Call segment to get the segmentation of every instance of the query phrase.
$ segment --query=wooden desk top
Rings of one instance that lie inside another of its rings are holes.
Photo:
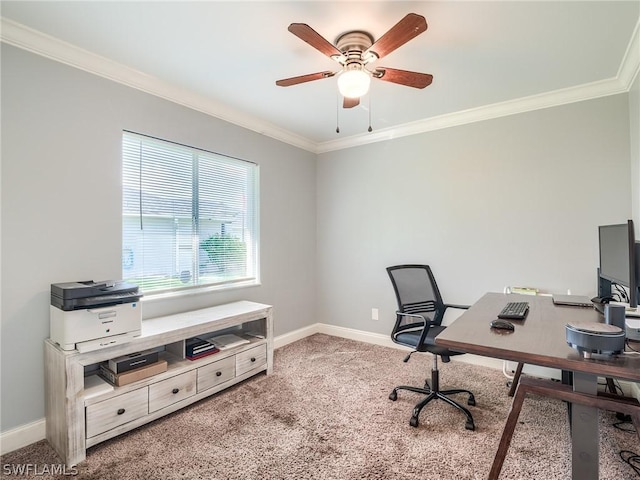
[[[436,344],[458,351],[507,360],[610,377],[620,378],[640,382],[640,354],[626,354],[614,356],[595,355],[590,359],[585,359],[581,354],[566,343],[565,325],[570,321],[582,321],[603,322],[603,317],[595,309],[554,305],[551,297],[492,293],[488,293],[450,325],[435,340]],[[526,320],[510,320],[515,326],[515,331],[496,330],[490,328],[490,324],[508,301],[527,301],[530,306]]]

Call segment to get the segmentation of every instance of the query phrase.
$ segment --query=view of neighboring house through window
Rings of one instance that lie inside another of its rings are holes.
[[[122,278],[138,285],[143,292],[157,292],[204,286],[228,286],[242,284],[254,284],[258,282],[258,213],[258,166],[253,163],[129,132],[123,132],[123,231]]]

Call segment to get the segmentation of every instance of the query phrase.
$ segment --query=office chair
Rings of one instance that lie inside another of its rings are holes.
[[[444,304],[431,269],[428,265],[400,265],[387,268],[396,296],[398,307],[395,324],[391,336],[394,343],[414,348],[403,361],[407,362],[414,352],[429,352],[433,354],[433,359],[430,383],[428,378],[423,387],[417,387],[401,385],[394,388],[388,397],[393,401],[397,400],[397,390],[406,390],[427,396],[415,406],[410,421],[410,426],[417,427],[419,423],[418,417],[423,407],[435,399],[441,399],[464,413],[467,419],[465,427],[468,431],[476,429],[470,411],[448,396],[464,392],[469,395],[466,405],[475,406],[475,399],[473,393],[463,389],[440,390],[437,356],[441,357],[443,363],[448,363],[451,356],[462,354],[435,344],[434,338],[447,327],[441,325],[446,308],[468,309],[468,306]]]

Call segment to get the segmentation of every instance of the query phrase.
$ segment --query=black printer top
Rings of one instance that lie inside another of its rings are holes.
[[[138,286],[127,282],[111,280],[96,282],[92,281],[69,282],[63,283],[51,284],[51,305],[55,306],[64,310],[71,310],[101,305],[125,303],[138,301],[142,295],[138,293]]]
[[[72,299],[111,294],[137,293],[138,289],[137,285],[121,281],[110,280],[95,282],[91,280],[85,281],[62,283],[51,284],[51,294],[59,297],[63,299]]]

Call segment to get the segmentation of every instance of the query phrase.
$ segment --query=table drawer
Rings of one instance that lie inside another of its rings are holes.
[[[236,374],[237,376],[262,366],[266,365],[266,344],[261,345],[242,352],[236,355]]]
[[[86,437],[90,438],[148,414],[148,388],[144,387],[109,399],[86,407]]]
[[[208,389],[234,378],[235,376],[235,357],[231,356],[204,366],[197,369],[197,388],[198,392]]]
[[[193,370],[156,383],[149,386],[149,413],[154,412],[193,395],[196,393],[196,371]]]

